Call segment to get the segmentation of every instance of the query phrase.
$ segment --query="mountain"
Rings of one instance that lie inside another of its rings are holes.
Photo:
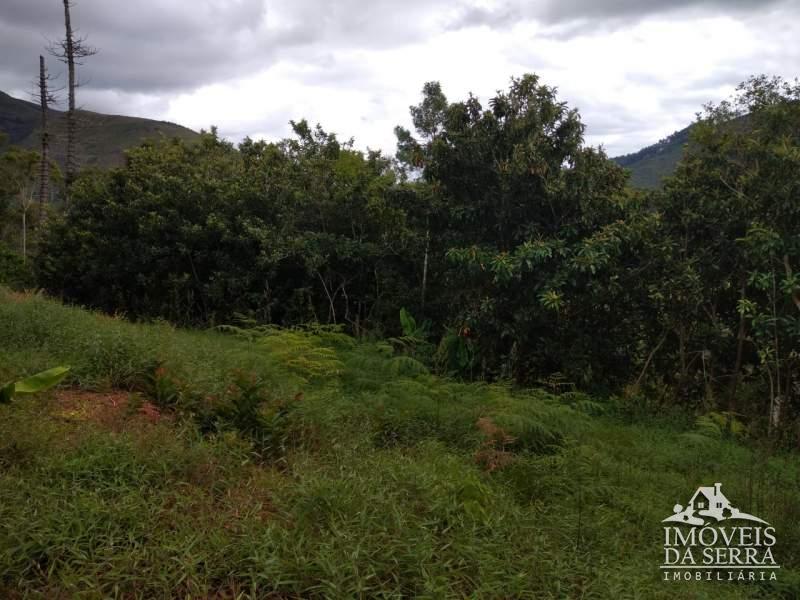
[[[77,111],[79,128],[78,143],[78,157],[80,166],[112,167],[122,164],[124,159],[124,150],[138,145],[148,139],[157,139],[163,135],[169,138],[176,137],[189,141],[197,138],[198,134],[192,130],[170,122],[116,115],[108,115],[87,111]],[[615,162],[631,171],[631,184],[636,187],[653,189],[660,187],[662,178],[673,173],[689,137],[690,126],[674,133],[661,141],[633,153],[613,158]],[[0,91],[0,131],[8,135],[11,143],[36,150],[39,145],[39,106],[33,103],[15,98]],[[54,159],[63,166],[65,162],[66,117],[63,111],[50,110],[51,134],[51,152]]]
[[[644,148],[634,153],[621,156],[612,159],[619,165],[631,171],[631,184],[635,187],[653,189],[660,187],[662,178],[673,174],[678,162],[682,156],[685,144],[689,141],[690,126],[682,130],[676,132],[654,144]]]
[[[189,129],[173,123],[134,117],[111,115],[79,110],[77,114],[78,129],[77,152],[79,165],[106,167],[121,165],[124,159],[124,150],[138,145],[148,139],[157,139],[163,135],[169,138],[177,137],[189,141],[197,138],[199,134]],[[27,148],[38,149],[40,141],[40,112],[37,104],[18,99],[0,91],[0,132],[7,134],[11,143]],[[51,110],[49,114],[51,134],[51,152],[54,160],[63,166],[65,162],[66,136],[66,112]]]

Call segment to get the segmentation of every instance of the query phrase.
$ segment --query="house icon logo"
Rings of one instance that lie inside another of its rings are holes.
[[[673,508],[673,515],[666,518],[661,522],[673,522],[699,526],[732,519],[739,519],[769,525],[765,520],[744,512],[733,506],[721,490],[722,483],[715,483],[713,487],[709,486],[701,486],[696,491],[685,508],[677,503]]]
[[[743,511],[733,505],[723,492],[721,483],[716,483],[712,486],[700,486],[692,495],[686,507],[677,503],[673,508],[673,514],[662,520],[664,536],[664,559],[661,567],[663,582],[692,581],[741,582],[775,581],[780,567],[772,554],[776,541],[775,528],[763,519]]]

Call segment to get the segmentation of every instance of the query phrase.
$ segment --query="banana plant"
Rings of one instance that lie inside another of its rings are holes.
[[[0,387],[0,404],[9,404],[16,394],[32,394],[47,390],[55,386],[62,381],[69,371],[70,367],[59,366],[37,373],[19,381],[11,382]]]

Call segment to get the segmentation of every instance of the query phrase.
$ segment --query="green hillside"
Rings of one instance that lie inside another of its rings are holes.
[[[676,132],[654,144],[633,153],[613,158],[615,162],[631,171],[631,185],[640,188],[654,189],[660,187],[663,178],[672,174],[682,156],[685,144],[688,142],[691,126]]]
[[[79,159],[81,166],[96,166],[105,167],[116,166],[122,163],[124,150],[138,145],[145,140],[162,136],[193,140],[199,135],[188,128],[169,122],[117,115],[108,115],[87,111],[78,111],[80,136],[78,142]],[[636,187],[652,189],[659,187],[662,178],[672,174],[682,154],[684,145],[688,140],[690,126],[650,146],[633,153],[612,158],[615,162],[631,171],[631,183]],[[0,131],[8,135],[11,143],[28,148],[37,148],[39,143],[39,110],[37,105],[10,96],[0,91]],[[64,164],[66,126],[65,113],[60,111],[51,111],[52,135],[54,141],[51,148],[54,158],[59,164]]]
[[[125,149],[139,145],[145,140],[158,138],[163,135],[169,138],[177,137],[189,141],[195,139],[199,134],[189,129],[173,123],[126,116],[108,115],[87,111],[78,111],[78,156],[80,165],[106,167],[122,164]],[[8,135],[12,144],[34,149],[38,148],[40,137],[40,115],[38,106],[30,102],[14,98],[0,91],[0,131]],[[51,151],[54,159],[61,165],[65,164],[66,132],[66,114],[56,110],[50,112],[52,138]]]
[[[433,375],[408,356],[394,355],[388,342],[361,342],[328,328],[187,332],[164,324],[136,325],[47,300],[0,291],[0,383],[56,365],[71,365],[70,375],[60,389],[0,406],[0,597],[249,598],[797,598],[800,531],[796,526],[800,475],[796,458],[724,439],[719,427],[706,423],[699,430],[681,413],[644,414],[622,400],[593,399],[582,393],[516,389],[504,384],[462,383]],[[662,581],[662,522],[677,501],[686,502],[698,485],[722,481],[729,496],[770,521],[777,533],[776,559],[782,566],[777,582]]]

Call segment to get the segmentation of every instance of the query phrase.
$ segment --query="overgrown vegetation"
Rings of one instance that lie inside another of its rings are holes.
[[[435,371],[470,380],[533,383],[561,378],[564,384],[586,392],[636,394],[698,413],[725,412],[789,447],[797,447],[800,394],[798,375],[798,279],[800,214],[797,210],[799,87],[762,76],[746,81],[732,100],[710,108],[692,128],[687,155],[662,191],[640,192],[628,188],[625,173],[599,150],[584,145],[581,119],[533,74],[513,81],[484,107],[476,98],[450,103],[437,83],[426,84],[421,103],[411,110],[416,133],[398,129],[397,160],[355,150],[353,145],[303,121],[293,124],[295,137],[275,143],[247,140],[237,148],[210,133],[193,146],[177,140],[148,144],[130,151],[124,168],[86,173],[71,187],[72,204],[66,212],[26,222],[9,207],[23,202],[33,155],[10,150],[0,164],[19,185],[8,190],[7,239],[34,258],[35,282],[9,260],[1,277],[13,283],[25,280],[67,300],[137,319],[159,319],[190,326],[226,325],[245,319],[258,325],[303,326],[312,323],[341,326],[357,338],[383,338],[405,357],[398,365],[414,360]],[[397,317],[401,310],[420,323],[420,331],[404,332]],[[25,246],[16,233],[25,222],[37,232]]]
[[[35,296],[4,292],[0,301],[0,381],[13,381],[58,364],[71,364],[66,389],[0,408],[0,592],[38,595],[238,597],[719,597],[722,584],[728,597],[798,598],[800,393],[800,207],[800,84],[752,77],[729,102],[710,107],[692,128],[687,154],[661,191],[631,190],[624,170],[584,143],[581,119],[534,75],[525,75],[484,106],[475,98],[450,103],[437,83],[425,84],[421,103],[411,109],[415,133],[398,128],[397,159],[363,151],[304,121],[293,123],[294,138],[275,143],[246,140],[236,148],[210,131],[193,145],[174,139],[132,149],[123,168],[83,173],[70,187],[69,208],[32,210],[36,154],[11,148],[0,157],[2,234],[0,281],[18,290],[37,287],[63,300],[103,311],[94,314]],[[664,585],[658,576],[660,520],[700,484],[721,480],[744,509],[766,517],[778,533],[781,576],[776,583]]]
[[[617,597],[698,598],[796,597],[798,591],[800,473],[796,459],[755,443],[749,447],[682,417],[642,418],[624,399],[598,400],[573,391],[556,394],[499,384],[463,384],[425,373],[399,374],[392,361],[401,354],[329,329],[185,332],[165,324],[137,325],[30,296],[4,292],[0,298],[0,380],[11,380],[57,363],[73,365],[65,383],[96,393],[62,390],[0,407],[0,591],[1,595],[164,597],[429,597],[600,598]],[[741,585],[709,582],[669,585],[659,579],[661,523],[679,494],[690,494],[698,482],[720,479],[745,508],[768,518],[780,534],[776,554],[783,567],[778,582]],[[93,417],[105,394],[123,387],[131,398],[111,421]]]

